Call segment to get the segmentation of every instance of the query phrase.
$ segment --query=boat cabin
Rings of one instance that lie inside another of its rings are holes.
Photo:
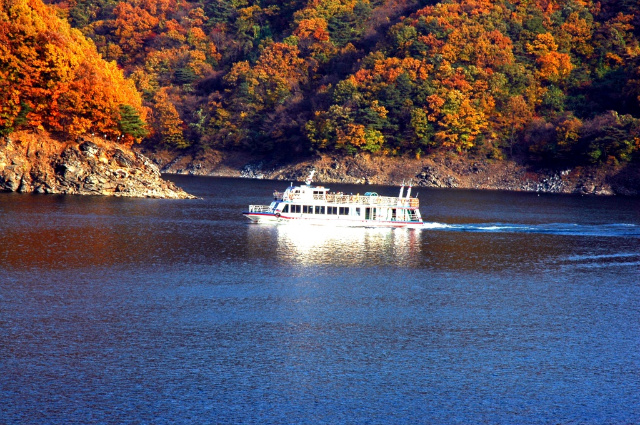
[[[422,224],[418,199],[410,196],[411,187],[404,193],[404,184],[398,197],[380,196],[374,192],[367,192],[363,195],[345,194],[341,192],[331,192],[328,187],[311,185],[312,173],[307,180],[305,185],[295,186],[291,185],[283,192],[274,192],[274,199],[269,206],[263,205],[249,205],[249,211],[244,214],[253,221],[298,221],[344,225],[402,226],[418,224]]]

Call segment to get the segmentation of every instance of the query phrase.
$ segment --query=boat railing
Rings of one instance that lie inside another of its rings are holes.
[[[249,212],[253,213],[270,212],[270,206],[264,205],[249,205]]]
[[[393,206],[397,206],[415,208],[419,208],[419,202],[418,198],[404,198],[374,195],[368,195],[333,193],[325,194],[314,194],[312,199],[315,201],[323,201],[329,204],[349,204],[370,205]],[[274,199],[277,200],[291,201],[301,199],[300,194],[295,194],[289,193],[284,200],[284,192],[274,191]]]

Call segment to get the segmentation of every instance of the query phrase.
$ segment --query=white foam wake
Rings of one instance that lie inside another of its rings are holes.
[[[491,233],[527,233],[584,236],[621,237],[640,237],[640,225],[625,223],[599,224],[593,225],[571,223],[526,224],[508,223],[480,223],[458,224],[450,224],[434,222],[424,222],[423,230],[427,230]]]

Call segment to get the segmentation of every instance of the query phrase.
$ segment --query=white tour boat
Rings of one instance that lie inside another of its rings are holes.
[[[424,226],[419,209],[419,202],[417,197],[411,198],[411,186],[404,192],[404,184],[400,189],[399,197],[380,196],[374,192],[368,192],[363,195],[356,195],[330,192],[328,187],[311,185],[314,172],[313,170],[303,186],[289,186],[284,192],[274,192],[274,201],[269,205],[251,205],[243,214],[253,222],[260,223],[304,223],[337,226],[360,227],[403,227],[416,228]]]

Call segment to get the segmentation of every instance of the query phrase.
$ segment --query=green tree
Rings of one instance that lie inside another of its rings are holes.
[[[119,106],[120,112],[120,119],[118,123],[119,129],[123,134],[128,135],[135,140],[139,140],[147,136],[149,132],[146,127],[146,123],[141,119],[137,110],[133,107],[129,105],[124,104]]]

